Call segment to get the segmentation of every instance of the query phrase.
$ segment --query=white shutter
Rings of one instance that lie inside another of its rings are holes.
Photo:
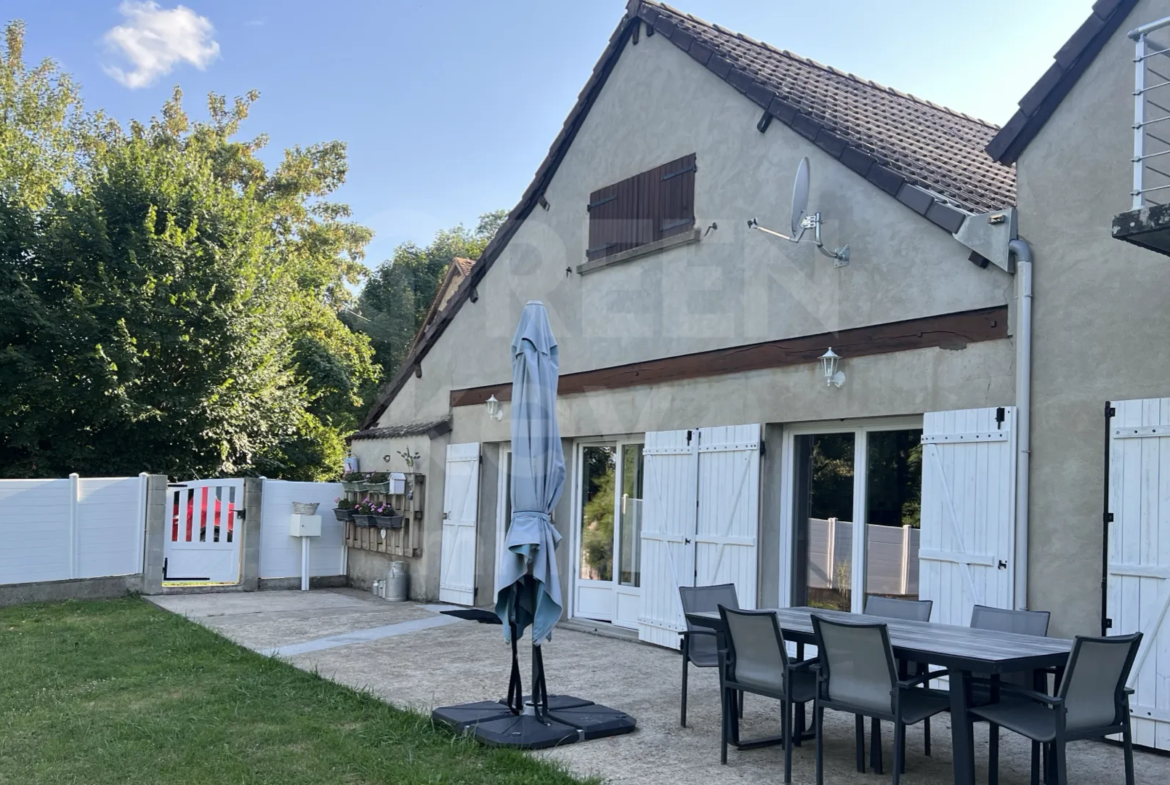
[[[1014,607],[1013,588],[1015,535],[1016,440],[1014,406],[929,413],[925,414],[923,434],[919,597],[934,601],[932,622],[967,626],[975,604],[1004,608]]]
[[[441,552],[440,601],[464,605],[473,605],[475,601],[475,561],[477,530],[479,463],[479,443],[447,445],[445,470]]]
[[[695,553],[695,586],[731,583],[735,585],[741,608],[755,608],[757,595],[757,539],[759,523],[760,476],[760,425],[748,425],[704,428],[699,431],[698,464],[698,510]]]
[[[1110,634],[1145,633],[1130,679],[1134,744],[1170,751],[1170,593],[1170,437],[1170,398],[1116,402],[1110,427],[1109,510],[1114,517],[1110,527],[1106,603],[1107,615],[1112,621]]]
[[[696,431],[647,432],[645,439],[644,462],[641,573],[641,612],[638,620],[640,640],[676,649],[680,646],[678,632],[686,628],[678,588],[694,583],[694,546],[698,460]]]

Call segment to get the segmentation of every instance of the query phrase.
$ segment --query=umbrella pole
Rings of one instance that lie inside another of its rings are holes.
[[[510,613],[509,623],[512,654],[512,666],[507,698],[507,706],[515,716],[521,714],[524,708],[523,701],[522,681],[518,659],[518,638],[517,625],[515,617],[515,608],[513,607]]]
[[[535,715],[542,722],[547,722],[548,698],[543,662],[542,648],[534,642],[532,646],[532,702]]]

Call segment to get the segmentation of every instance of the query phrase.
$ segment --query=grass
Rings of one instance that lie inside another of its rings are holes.
[[[417,783],[456,783],[568,785],[583,783],[556,766],[515,751],[484,748],[432,726],[428,718],[391,707],[377,699],[244,649],[215,634],[137,598],[0,608],[0,781],[3,785],[62,784],[78,785],[182,783],[186,785],[407,785]]]

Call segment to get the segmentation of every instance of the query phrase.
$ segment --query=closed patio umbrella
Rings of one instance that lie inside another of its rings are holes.
[[[512,462],[511,492],[512,512],[496,583],[496,612],[503,623],[505,640],[512,645],[512,669],[507,698],[501,702],[481,701],[434,709],[432,718],[456,731],[469,732],[485,744],[537,749],[630,732],[637,726],[634,718],[623,712],[567,695],[549,696],[545,685],[542,644],[549,641],[563,609],[555,551],[561,538],[550,517],[562,494],[566,471],[555,408],[559,366],[558,350],[543,303],[531,301],[525,305],[510,349],[513,372],[511,416]],[[529,627],[532,641],[532,693],[528,707],[524,703],[517,644]]]
[[[565,478],[565,464],[555,409],[560,356],[543,303],[531,301],[524,307],[511,347],[513,374],[511,416],[512,474],[510,491],[513,510],[497,582],[496,611],[503,623],[505,639],[515,645],[530,625],[534,648],[548,640],[563,610],[555,551],[561,537],[551,523],[551,514],[561,496]],[[533,704],[539,716],[545,709],[540,651],[533,649]],[[514,659],[508,702],[516,710],[521,710],[518,660]]]

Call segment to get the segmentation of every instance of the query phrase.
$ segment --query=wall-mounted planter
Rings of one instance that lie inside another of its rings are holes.
[[[365,484],[364,482],[358,481],[342,481],[343,489],[348,492],[360,492]]]
[[[373,493],[386,494],[390,493],[390,487],[391,483],[388,480],[387,482],[377,483],[363,483],[363,490],[368,493]]]
[[[333,512],[334,512],[336,520],[343,523],[348,522],[352,519],[353,509],[348,509],[334,508]]]
[[[373,516],[376,521],[376,526],[381,529],[402,529],[404,522],[404,516],[400,515],[393,515],[391,516]]]
[[[370,528],[374,527],[374,516],[366,514],[355,514],[352,519],[356,527],[361,528]]]

